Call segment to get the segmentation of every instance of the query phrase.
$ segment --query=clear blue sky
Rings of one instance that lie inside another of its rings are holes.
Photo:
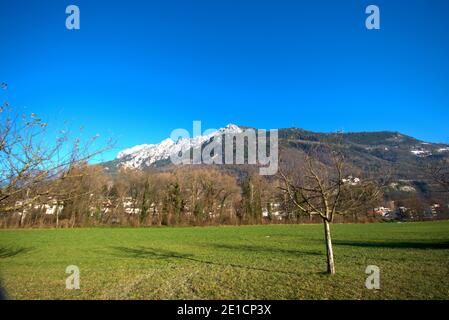
[[[46,1],[0,0],[0,80],[8,83],[8,99],[15,105],[43,116],[53,126],[66,120],[72,127],[85,126],[85,135],[112,135],[118,139],[117,148],[106,155],[111,158],[118,149],[144,143],[156,143],[165,138],[176,128],[191,128],[193,120],[201,120],[204,128],[216,128],[232,123],[269,129],[294,126],[317,131],[358,131],[395,130],[429,141],[449,142],[449,0],[414,1],[398,0],[376,1],[338,0],[333,1],[311,0],[204,0],[104,1],[94,0]],[[368,31],[365,27],[365,6],[376,3],[381,9],[381,31]],[[79,5],[81,13],[81,30],[70,31],[65,28],[65,7],[70,4]]]

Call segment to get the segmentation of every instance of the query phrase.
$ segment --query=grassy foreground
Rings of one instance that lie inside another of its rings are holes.
[[[17,299],[381,299],[449,299],[449,221],[441,222],[368,224],[364,225],[332,225],[337,275],[332,277],[325,274],[325,250],[321,225],[273,225],[232,227],[123,229],[117,228],[42,230],[0,230],[0,274],[10,298]],[[76,264],[81,270],[80,290],[65,290],[65,267]],[[381,271],[381,290],[365,289],[366,265],[377,265]]]

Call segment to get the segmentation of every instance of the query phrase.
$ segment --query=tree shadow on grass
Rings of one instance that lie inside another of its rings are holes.
[[[272,254],[289,255],[297,257],[306,256],[323,256],[325,253],[318,251],[312,251],[298,250],[278,248],[266,246],[244,245],[240,245],[218,244],[212,244],[211,246],[217,249],[233,250],[238,251],[244,252],[267,253]]]
[[[157,249],[141,247],[136,248],[120,247],[111,247],[118,252],[120,257],[135,258],[145,258],[166,260],[173,259],[171,258],[178,259],[190,259],[194,256],[192,254],[182,253],[178,253],[178,252],[161,249]]]
[[[161,249],[147,248],[141,247],[137,248],[119,247],[111,247],[117,251],[119,257],[136,258],[142,258],[166,260],[176,259],[190,261],[203,264],[224,267],[228,267],[239,268],[249,270],[260,271],[273,273],[281,273],[283,274],[299,276],[299,274],[294,272],[279,270],[256,267],[237,264],[229,263],[223,263],[206,260],[195,257],[193,254],[184,253],[180,253],[172,251]]]
[[[333,240],[333,244],[337,246],[347,246],[369,248],[379,248],[402,249],[449,249],[449,241],[436,242],[430,242],[408,241],[404,242],[396,241],[383,242],[363,241],[338,240],[337,240]]]
[[[17,248],[0,247],[0,259],[12,257],[16,256],[20,254],[26,253],[32,250],[32,248],[21,247]]]

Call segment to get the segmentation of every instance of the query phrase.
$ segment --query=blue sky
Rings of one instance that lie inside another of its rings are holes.
[[[95,0],[47,1],[0,0],[0,80],[8,83],[7,97],[13,105],[44,117],[53,129],[67,121],[73,129],[84,125],[84,135],[114,136],[117,140],[117,147],[104,157],[113,157],[117,150],[143,143],[156,143],[165,138],[176,128],[191,129],[193,120],[202,120],[203,129],[221,127],[229,123],[265,128],[298,127],[316,131],[361,131],[394,130],[433,142],[449,142],[449,18],[449,0],[415,1],[396,0],[378,1],[337,0],[333,1],[267,0],[205,0],[103,1]],[[65,7],[70,4],[78,5],[81,12],[81,30],[70,31],[65,28]],[[381,30],[366,30],[365,25],[365,7],[370,4],[379,5],[381,12]]]

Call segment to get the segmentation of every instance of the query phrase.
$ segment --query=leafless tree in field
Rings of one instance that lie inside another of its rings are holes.
[[[325,143],[320,143],[312,147],[296,165],[285,163],[279,174],[281,182],[280,189],[284,192],[291,203],[302,212],[309,215],[317,215],[323,220],[327,259],[327,273],[335,274],[335,267],[330,227],[335,215],[344,215],[365,210],[372,207],[374,203],[378,203],[382,195],[382,190],[374,180],[363,179],[351,180],[349,167],[346,163],[342,150],[338,147],[334,148]]]
[[[111,142],[106,143],[104,147],[96,147],[97,136],[84,142],[79,139],[70,139],[68,132],[61,131],[57,137],[52,137],[46,131],[47,124],[33,113],[29,115],[21,114],[5,100],[0,106],[0,212],[8,212],[22,208],[28,207],[38,201],[41,196],[49,197],[53,191],[52,184],[46,184],[56,179],[65,179],[70,168],[97,155],[111,147]],[[1,89],[6,90],[7,86],[3,85]]]

